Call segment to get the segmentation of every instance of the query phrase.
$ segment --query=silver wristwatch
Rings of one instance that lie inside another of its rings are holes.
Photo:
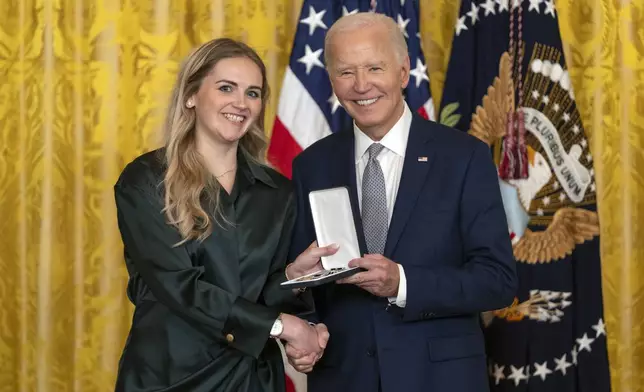
[[[270,332],[270,336],[273,338],[277,338],[282,334],[283,330],[283,323],[281,319],[281,314],[275,321],[272,327]]]

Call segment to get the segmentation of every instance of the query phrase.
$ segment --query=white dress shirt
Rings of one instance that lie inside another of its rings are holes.
[[[384,148],[376,158],[382,169],[385,181],[388,217],[388,221],[390,226],[401,177],[412,118],[412,113],[405,102],[403,114],[393,127],[378,143],[382,144]],[[358,199],[361,212],[362,210],[362,177],[369,158],[368,148],[374,141],[357,127],[354,121],[356,180]],[[396,297],[390,297],[389,300],[401,308],[406,306],[406,279],[403,267],[398,263],[400,277],[398,293]]]

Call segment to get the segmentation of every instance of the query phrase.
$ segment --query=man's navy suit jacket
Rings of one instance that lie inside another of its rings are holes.
[[[414,113],[398,193],[389,229],[384,255],[403,266],[407,282],[406,307],[388,306],[388,299],[374,296],[354,285],[332,283],[312,289],[316,320],[327,325],[330,337],[325,353],[308,378],[308,392],[348,391],[419,392],[483,392],[489,390],[484,342],[479,312],[504,308],[512,303],[517,287],[515,264],[495,167],[488,146],[470,135],[426,120]],[[361,252],[366,253],[356,187],[354,133],[346,130],[321,139],[301,153],[293,162],[293,178],[297,203],[297,216],[290,256],[292,261],[316,239],[308,198],[309,191],[337,187],[348,186]]]

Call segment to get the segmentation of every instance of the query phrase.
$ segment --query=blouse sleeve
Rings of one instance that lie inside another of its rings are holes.
[[[162,210],[163,207],[159,196],[133,185],[117,184],[115,190],[118,223],[125,249],[135,268],[158,301],[165,305],[174,312],[210,335],[214,340],[226,342],[234,348],[251,356],[258,357],[269,337],[270,330],[280,311],[261,304],[252,302],[231,293],[203,279],[204,268],[193,264],[185,245],[173,246],[182,240],[179,232],[166,223]]]
[[[292,314],[300,314],[311,310],[312,306],[311,301],[307,293],[294,294],[292,289],[285,289],[281,287],[281,283],[286,281],[285,268],[289,261],[288,256],[296,215],[294,195],[291,193],[287,201],[286,210],[283,220],[277,224],[281,228],[279,242],[271,264],[268,278],[262,293],[262,297],[265,304],[269,306],[277,306],[282,312]]]

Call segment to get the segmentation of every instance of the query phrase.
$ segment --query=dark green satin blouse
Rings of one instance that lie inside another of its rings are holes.
[[[214,226],[214,233],[202,242],[192,241],[180,246],[172,246],[181,240],[178,230],[167,224],[163,212],[163,189],[161,185],[164,171],[161,158],[162,149],[139,156],[124,169],[114,188],[119,227],[124,245],[125,261],[130,278],[127,293],[135,308],[131,329],[119,364],[116,391],[131,391],[252,392],[285,390],[284,371],[281,354],[276,342],[269,338],[269,331],[280,312],[294,313],[305,310],[306,305],[289,290],[282,290],[278,285],[285,280],[284,270],[295,217],[295,207],[290,181],[271,169],[254,163],[240,149],[234,187],[230,195],[222,189],[222,212],[230,223],[221,222],[224,227]]]

